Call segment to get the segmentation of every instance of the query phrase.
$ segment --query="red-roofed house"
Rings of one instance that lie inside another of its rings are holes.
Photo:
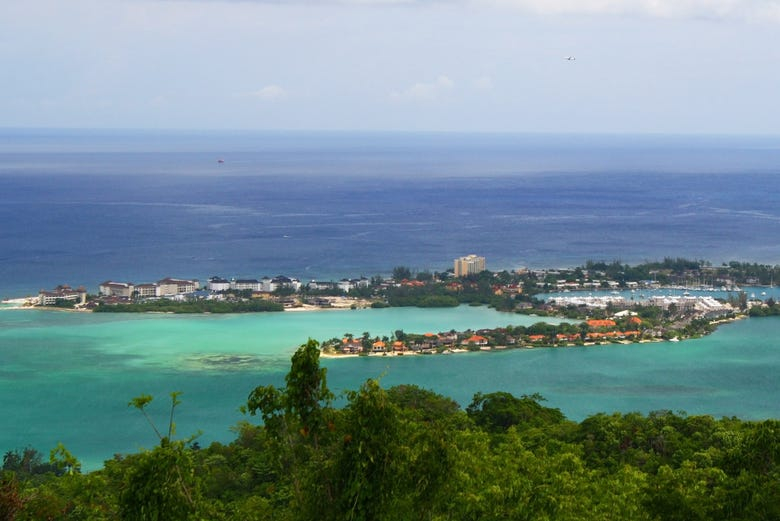
[[[488,339],[482,336],[477,335],[473,335],[468,338],[463,340],[463,344],[473,344],[479,346],[483,346],[488,344]]]

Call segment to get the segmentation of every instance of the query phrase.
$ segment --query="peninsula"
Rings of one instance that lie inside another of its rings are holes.
[[[522,269],[494,272],[487,269],[484,257],[471,255],[454,260],[453,268],[441,272],[415,271],[405,266],[394,267],[391,275],[302,283],[299,279],[283,276],[246,279],[211,277],[203,288],[199,280],[168,277],[152,283],[103,282],[94,296],[81,287],[62,286],[16,303],[22,307],[120,313],[238,313],[415,306],[420,307],[452,307],[460,305],[488,305],[498,310],[540,316],[540,325],[516,330],[419,333],[407,335],[401,331],[392,337],[347,336],[323,342],[324,352],[334,354],[421,354],[500,349],[508,347],[569,346],[616,342],[637,342],[688,338],[709,334],[719,322],[747,315],[760,316],[780,314],[780,307],[764,290],[759,298],[740,289],[745,286],[774,288],[775,266],[733,262],[716,267],[706,262],[671,258],[635,266],[592,261],[573,269]],[[555,326],[542,322],[544,316],[563,317],[571,321]],[[680,295],[663,294],[672,289],[683,291]]]

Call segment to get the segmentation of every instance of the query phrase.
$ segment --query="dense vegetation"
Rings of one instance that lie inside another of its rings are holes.
[[[662,261],[648,262],[633,266],[623,264],[618,261],[609,262],[599,261],[589,261],[582,267],[576,270],[597,271],[603,273],[608,277],[619,282],[650,280],[654,280],[662,284],[677,284],[691,282],[697,278],[710,283],[718,278],[729,279],[740,284],[750,284],[771,285],[775,283],[775,272],[780,273],[780,266],[733,261],[716,266],[705,260],[693,260],[682,258],[673,258],[667,257]]]
[[[77,462],[63,446],[53,450],[48,465],[35,460],[35,451],[7,452],[0,484],[0,519],[13,521],[51,519],[106,520],[228,520],[551,520],[745,520],[780,519],[780,421],[751,422],[661,411],[648,414],[598,414],[578,423],[566,419],[559,410],[545,407],[539,395],[517,397],[504,392],[477,394],[464,412],[453,400],[415,386],[398,386],[385,390],[373,379],[345,395],[343,408],[336,408],[319,361],[318,343],[311,341],[295,352],[285,388],[258,387],[249,394],[245,411],[262,419],[263,425],[239,424],[235,442],[199,448],[194,440],[173,440],[173,411],[180,404],[177,392],[172,395],[171,422],[166,432],[153,425],[161,444],[152,450],[107,461],[102,470],[80,475]],[[152,397],[140,396],[130,403],[144,414]]]
[[[754,306],[750,308],[749,312],[749,316],[753,317],[772,316],[780,316],[780,305],[771,298],[766,301],[765,306]]]
[[[101,305],[94,308],[94,312],[104,312],[127,313],[131,312],[140,313],[152,312],[185,314],[192,313],[238,313],[283,311],[283,305],[279,303],[270,301],[257,299],[249,300],[222,301],[212,300],[199,300],[175,301],[167,299],[124,304]]]
[[[515,299],[495,293],[498,285],[521,281],[519,277],[506,272],[495,273],[488,271],[453,280],[449,284],[445,282],[433,283],[432,275],[424,272],[415,279],[420,285],[408,285],[392,286],[383,291],[383,296],[389,305],[396,307],[412,306],[421,307],[454,307],[461,304],[488,305],[500,310],[509,310],[514,308],[516,304]],[[394,273],[408,268],[396,267]],[[517,301],[522,301],[530,300],[521,296]]]

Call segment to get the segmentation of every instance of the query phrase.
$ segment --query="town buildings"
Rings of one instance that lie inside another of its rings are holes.
[[[104,282],[99,285],[99,295],[106,297],[116,297],[129,299],[135,297],[147,298],[152,297],[172,297],[191,293],[198,290],[200,286],[198,279],[191,280],[187,279],[177,279],[168,277],[153,283],[148,283],[136,285],[130,282],[124,282],[108,281]]]

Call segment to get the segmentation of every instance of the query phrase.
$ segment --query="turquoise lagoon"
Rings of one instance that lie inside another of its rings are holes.
[[[245,418],[238,409],[255,385],[283,385],[292,352],[310,337],[320,340],[350,334],[391,335],[397,328],[411,333],[535,323],[540,318],[501,313],[482,307],[461,307],[453,309],[396,308],[369,310],[205,316],[157,315],[107,315],[25,310],[0,310],[0,451],[33,446],[45,454],[61,440],[91,470],[116,453],[132,452],[156,444],[155,436],[138,412],[126,406],[131,397],[144,393],[157,397],[149,409],[159,424],[166,425],[170,391],[184,392],[176,419],[180,438],[202,430],[201,443],[232,440],[231,427]],[[747,419],[780,418],[780,318],[762,318],[729,323],[707,338],[682,342],[468,353],[454,355],[325,359],[330,387],[336,392],[357,388],[365,379],[380,377],[384,387],[408,382],[446,394],[466,406],[475,392],[505,390],[518,395],[538,392],[575,421],[597,412],[683,410],[691,414],[734,415]]]
[[[157,397],[150,409],[160,423],[165,425],[169,392],[183,391],[183,403],[177,414],[178,435],[185,437],[202,430],[201,443],[231,440],[230,428],[244,418],[237,410],[255,385],[283,385],[292,352],[310,337],[323,340],[349,333],[389,336],[397,329],[416,332],[503,326],[509,324],[530,324],[541,319],[497,312],[484,307],[465,307],[427,310],[399,308],[335,311],[269,313],[236,315],[95,314],[36,310],[0,309],[0,417],[4,418],[0,434],[0,452],[30,446],[45,452],[61,441],[91,469],[116,453],[125,453],[155,444],[155,437],[138,412],[127,408],[130,398],[143,393]],[[332,370],[351,367],[342,378],[331,378],[331,385],[336,391],[356,387],[366,378],[395,373],[391,363],[364,365],[363,360],[344,359],[325,362]]]

